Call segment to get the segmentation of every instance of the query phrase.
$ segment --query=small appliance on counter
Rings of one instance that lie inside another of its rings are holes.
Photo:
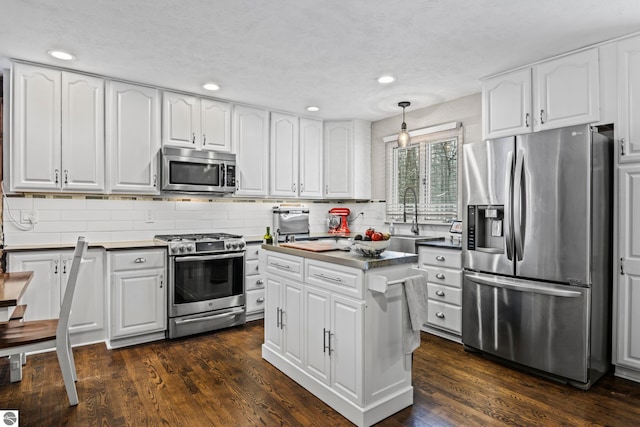
[[[347,208],[333,208],[329,210],[329,228],[328,232],[338,234],[346,234],[350,233],[348,226],[348,217],[350,214],[350,210]]]
[[[281,204],[281,205],[273,207],[273,230],[276,234],[279,241],[284,241],[289,236],[298,235],[308,235],[310,231],[309,226],[309,210],[304,204]]]

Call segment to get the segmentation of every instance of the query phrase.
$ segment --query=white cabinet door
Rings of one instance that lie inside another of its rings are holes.
[[[160,147],[159,90],[120,82],[108,82],[107,113],[107,148],[108,174],[109,190],[114,193],[147,194],[159,194],[158,183],[158,151]]]
[[[348,198],[352,197],[352,171],[353,133],[352,126],[350,121],[324,122],[325,152],[324,160],[325,170],[325,198]],[[370,179],[370,177],[362,177],[362,179]]]
[[[83,258],[73,299],[70,317],[69,329],[71,334],[105,330],[105,311],[106,303],[104,281],[104,250],[88,250]],[[65,251],[61,256],[61,303],[65,292],[69,273],[73,258],[73,252]]]
[[[531,132],[532,126],[531,107],[531,90],[532,80],[530,67],[525,69],[507,73],[484,81],[482,87],[483,139],[489,139]]]
[[[117,338],[142,334],[166,329],[166,293],[164,287],[164,269],[143,269],[131,271],[121,271],[113,273],[113,283],[112,304],[113,316],[111,322],[112,331],[111,338]]]
[[[223,102],[206,99],[201,99],[201,133],[202,137],[201,144],[201,149],[229,152],[231,151],[231,104]]]
[[[104,128],[104,83],[103,79],[67,72],[62,72],[62,171],[61,182],[63,191],[75,191],[99,193],[105,190],[105,151]]]
[[[270,156],[271,160],[270,177],[270,195],[282,197],[297,197],[298,193],[298,159],[299,137],[299,119],[295,116],[278,113],[271,113],[271,145]]]
[[[61,269],[59,253],[50,251],[44,252],[13,252],[8,254],[8,272],[34,271],[33,277],[19,303],[27,305],[24,319],[29,321],[33,320],[52,319],[58,318],[61,302],[60,283]]]
[[[536,97],[534,99],[534,131],[557,128],[579,124],[595,122],[599,121],[599,72],[598,49],[595,48],[542,63],[534,67],[533,72]]]
[[[202,140],[202,136],[200,130],[200,100],[193,96],[164,91],[163,96],[162,119],[162,145],[174,146],[190,148],[200,148]]]
[[[640,164],[630,164],[619,167],[618,176],[619,189],[618,194],[618,260],[615,264],[618,270],[617,282],[614,292],[615,298],[617,320],[615,342],[616,353],[614,363],[629,368],[640,369],[640,309],[640,252]]]
[[[305,349],[305,362],[304,369],[311,375],[327,385],[330,385],[330,375],[331,359],[328,349],[328,335],[331,331],[330,311],[331,307],[330,300],[330,293],[310,286],[305,286],[304,295],[304,307],[305,311],[304,320],[305,333],[304,335]]]
[[[264,328],[265,336],[265,344],[280,354],[282,353],[282,340],[280,324],[281,320],[280,310],[281,308],[281,297],[284,287],[284,279],[278,276],[269,275],[266,277],[265,296]]]
[[[269,135],[268,126],[268,115],[266,110],[242,106],[235,106],[233,113],[234,139],[234,147],[237,157],[237,174],[236,179],[237,187],[236,196],[267,196],[268,186],[269,145],[268,140]]]
[[[332,362],[331,369],[331,387],[346,398],[358,404],[363,405],[363,381],[364,313],[364,302],[352,300],[333,294],[331,294],[331,329],[330,344]]]
[[[319,120],[300,118],[299,166],[299,196],[305,198],[322,198],[323,194],[323,123]]]
[[[11,159],[11,189],[18,191],[31,190],[58,191],[60,187],[61,143],[61,71],[17,63],[13,67],[13,139]]]
[[[620,163],[640,161],[640,36],[619,42],[617,47],[618,93],[618,121],[616,125],[617,136],[620,141],[620,148],[618,158]]]
[[[293,363],[298,366],[302,366],[303,362],[303,347],[304,343],[303,338],[303,296],[302,285],[285,279],[284,284],[282,305],[281,326],[283,333],[283,355]]]

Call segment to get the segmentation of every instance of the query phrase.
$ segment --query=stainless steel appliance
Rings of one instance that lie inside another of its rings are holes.
[[[310,230],[309,227],[309,210],[305,207],[301,205],[293,205],[289,206],[285,205],[275,206],[272,210],[273,216],[273,229],[277,234],[279,239],[283,241],[287,236],[298,235],[308,235]]]
[[[235,192],[236,186],[236,159],[235,154],[171,147],[162,147],[162,191],[194,193],[226,194]]]
[[[586,390],[609,369],[610,359],[611,230],[612,226],[611,141],[587,125],[583,125],[464,145],[464,221],[466,232],[463,238],[463,318],[462,339],[466,349],[475,349],[570,383]]]
[[[168,338],[174,338],[246,323],[244,271],[245,242],[242,236],[223,233],[163,235],[155,235],[155,240],[167,243],[169,256],[168,269]]]

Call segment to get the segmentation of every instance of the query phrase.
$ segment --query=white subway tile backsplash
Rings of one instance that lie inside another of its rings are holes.
[[[145,219],[145,210],[115,210],[110,212],[110,219],[113,221],[141,221]]]
[[[86,208],[93,210],[130,210],[134,209],[134,200],[120,200],[100,199],[98,200],[90,199],[86,201]]]
[[[40,221],[35,225],[34,229],[34,233],[52,233],[56,232],[60,233],[65,232],[80,232],[86,230],[88,224],[84,221],[66,221],[46,222]]]
[[[60,237],[60,233],[22,233],[20,234],[5,234],[5,245],[22,245],[45,244],[56,244],[61,242]]]
[[[67,210],[86,209],[87,203],[91,200],[80,199],[56,198],[52,199],[46,198],[33,198],[33,209],[40,210],[40,209],[55,210]]]
[[[127,221],[87,221],[85,229],[87,231],[102,231],[106,232],[113,231],[119,231],[134,230],[134,221],[129,220]]]
[[[5,199],[3,204],[5,211],[9,209],[33,209],[34,204],[33,202],[34,198],[15,198],[11,197],[13,198]]]
[[[39,219],[51,221],[64,219],[65,221],[74,220],[99,221],[111,220],[111,212],[108,210],[99,211],[83,209],[79,209],[77,210],[61,210],[57,211],[49,210],[45,210],[39,211]],[[46,214],[50,216],[51,219],[44,219],[42,214]],[[59,215],[56,219],[51,216],[56,213]]]

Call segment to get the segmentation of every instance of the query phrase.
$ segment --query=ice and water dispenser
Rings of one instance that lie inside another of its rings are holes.
[[[503,253],[505,246],[503,229],[504,213],[504,205],[469,205],[467,215],[467,249],[481,252],[494,253]]]

